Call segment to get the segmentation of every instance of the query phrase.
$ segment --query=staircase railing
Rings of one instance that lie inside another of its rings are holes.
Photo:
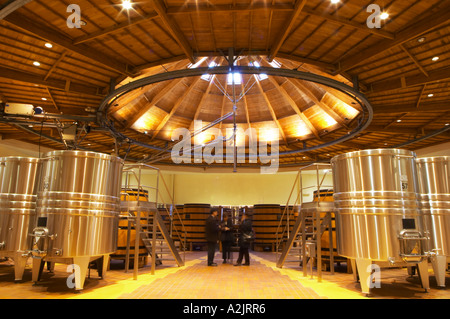
[[[159,169],[147,164],[140,163],[138,164],[126,164],[123,170],[125,177],[122,189],[136,189],[138,194],[137,199],[137,204],[139,207],[141,200],[140,194],[147,191],[150,198],[150,190],[155,191],[153,213],[151,219],[152,230],[147,233],[152,233],[151,255],[152,259],[151,272],[154,275],[156,266],[156,235],[158,224],[163,236],[173,252],[178,265],[184,265],[186,246],[186,232],[180,216],[178,212],[165,182]],[[182,230],[174,229],[183,247],[183,261],[178,258],[178,253],[174,251],[175,247],[172,242],[173,218],[173,214],[169,214],[170,218],[170,232],[166,232],[164,222],[158,210],[158,201],[160,197],[166,210],[167,210],[167,205],[164,201],[160,191],[160,178],[163,183],[170,198],[172,206],[175,210],[175,214],[180,221]],[[128,216],[129,222],[134,220],[136,236],[135,237],[135,245],[133,278],[136,280],[138,275],[139,243],[141,231],[141,211],[137,208],[135,216]],[[152,170],[156,171],[156,187],[141,184],[142,169]],[[130,223],[128,223],[127,243],[126,266],[126,272],[128,269],[130,238]],[[134,185],[130,184],[130,173],[138,183]],[[134,170],[138,168],[138,173]],[[130,212],[128,201],[128,211]],[[147,214],[147,220],[150,220]],[[127,192],[123,193],[128,196]]]

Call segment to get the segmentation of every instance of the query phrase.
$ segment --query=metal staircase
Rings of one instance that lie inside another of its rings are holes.
[[[332,229],[332,218],[331,214],[335,211],[334,202],[324,201],[321,200],[320,191],[323,187],[330,188],[327,186],[323,185],[329,164],[314,164],[299,170],[290,195],[278,227],[276,253],[277,251],[277,267],[281,268],[287,263],[294,263],[302,267],[304,276],[307,276],[307,263],[310,262],[311,274],[314,261],[317,265],[317,274],[319,282],[322,276],[322,256],[323,252],[321,242],[322,236],[327,229],[328,232],[330,266],[334,264]],[[315,165],[317,178],[317,186],[302,187],[302,171],[310,168]],[[304,190],[310,188],[317,189],[317,201],[303,202],[303,194]],[[293,191],[298,185],[298,193],[297,197],[292,205],[293,209],[289,209],[289,204]],[[295,225],[291,228],[289,221],[295,218]],[[331,273],[334,274],[334,268],[330,267]],[[321,170],[323,175],[320,180]],[[299,215],[295,217],[295,212]]]
[[[159,169],[145,164],[135,164],[124,166],[124,184],[122,188],[122,195],[126,197],[128,196],[127,190],[138,190],[136,194],[150,194],[150,190],[154,192],[154,196],[136,196],[132,198],[138,200],[121,200],[121,213],[126,212],[128,221],[128,228],[126,249],[125,270],[127,273],[130,257],[130,230],[133,225],[136,233],[134,247],[134,279],[137,279],[138,271],[139,242],[142,241],[148,254],[151,258],[151,273],[154,274],[156,266],[162,264],[167,261],[175,262],[179,267],[184,266],[185,260],[185,255],[181,256],[180,251],[186,252],[186,234],[183,223],[181,221],[181,229],[177,229],[173,223],[173,219],[177,218],[181,219],[175,207],[174,203],[170,206],[175,208],[173,212],[169,215],[171,220],[168,228],[158,209],[158,199],[162,197],[159,188],[160,177],[167,191],[167,187]],[[156,170],[156,187],[146,186],[142,185],[142,169]],[[137,185],[130,185],[131,175],[136,180]],[[149,198],[156,200],[154,201],[148,201]],[[168,209],[165,203],[164,208]],[[138,172],[134,171],[138,168]],[[177,240],[175,244],[175,237]]]

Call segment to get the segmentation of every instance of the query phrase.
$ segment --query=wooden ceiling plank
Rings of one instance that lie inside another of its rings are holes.
[[[429,76],[428,73],[419,62],[406,47],[402,44],[401,43],[400,47],[408,56],[414,63],[424,75],[428,77]]]
[[[122,74],[132,75],[132,66],[117,60],[93,49],[83,44],[78,45],[74,45],[71,39],[51,28],[38,23],[16,13],[13,13],[5,18],[6,21],[28,32],[30,32],[48,41],[58,45],[70,51],[91,59],[91,60]]]
[[[402,76],[397,78],[385,80],[373,83],[368,85],[368,90],[367,94],[377,93],[382,92],[415,86],[418,86],[430,83],[437,82],[450,79],[450,67],[444,67],[442,68],[433,70],[428,72],[428,76],[421,74],[406,77]]]
[[[416,21],[395,34],[395,39],[385,39],[351,56],[345,58],[338,62],[337,68],[340,70],[345,71],[355,67],[370,58],[408,41],[434,29],[442,24],[447,23],[450,18],[450,5],[435,12],[420,20]]]
[[[27,4],[33,0],[10,0],[1,5],[0,6],[0,20],[2,20],[10,14]]]
[[[304,85],[297,79],[286,79],[289,81],[297,88],[302,92],[308,96],[315,104],[321,108],[324,112],[330,116],[343,127],[348,128],[348,126],[344,119],[341,118],[340,115],[333,111],[329,106],[324,103],[318,98],[315,95],[311,90]]]
[[[171,110],[169,114],[167,114],[164,118],[159,124],[153,133],[152,138],[151,136],[152,141],[156,136],[163,128],[166,124],[173,116],[181,104],[188,95],[193,89],[199,81],[200,81],[201,77],[198,77],[189,87],[185,89],[183,94],[178,98]]]
[[[135,114],[131,117],[131,119],[127,121],[127,124],[125,128],[129,128],[134,125],[134,123],[140,119],[144,114],[154,106],[181,81],[182,81],[182,78],[178,78],[173,80],[157,93],[154,98],[150,101]],[[145,93],[144,96],[145,98]]]
[[[111,34],[126,28],[140,24],[144,22],[158,17],[158,14],[155,12],[148,14],[148,15],[133,19],[125,21],[121,23],[113,25],[107,28],[96,31],[84,36],[81,36],[73,40],[73,42],[75,45],[94,40],[103,36]]]
[[[43,80],[41,76],[33,74],[6,68],[0,66],[0,74],[2,78],[6,78],[12,80],[33,84],[36,84],[55,89],[76,93],[80,93],[88,95],[97,96],[101,96],[100,92],[101,90],[100,88],[88,86],[83,84],[79,84],[70,82],[67,87],[67,81],[55,79],[48,78],[47,80]]]
[[[182,32],[179,27],[172,19],[167,13],[167,10],[162,0],[153,0],[154,8],[160,18],[170,33],[174,38],[188,58],[192,63],[195,63],[195,58],[193,54],[193,50]]]
[[[379,37],[390,39],[394,39],[395,35],[389,32],[375,28],[368,28],[366,24],[361,24],[339,16],[337,15],[327,13],[323,11],[320,11],[305,7],[303,8],[303,12],[316,17],[320,17],[328,21],[354,28],[360,31],[368,32]]]
[[[268,61],[271,62],[275,57],[280,49],[286,38],[289,34],[291,30],[294,25],[296,20],[299,16],[302,11],[303,8],[307,1],[308,0],[297,0],[295,4],[295,7],[291,15],[285,25],[282,29],[281,33],[278,36],[276,41],[272,46],[272,47],[268,56]]]
[[[277,118],[271,103],[267,95],[264,91],[256,75],[254,75],[254,79],[255,77],[256,84],[262,95],[265,101],[270,113],[273,120],[276,124],[277,125],[279,130],[286,145],[288,144],[287,141],[286,136],[282,127]]]

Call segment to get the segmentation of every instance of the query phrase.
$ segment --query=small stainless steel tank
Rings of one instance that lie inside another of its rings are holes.
[[[439,286],[445,287],[445,272],[448,262],[450,262],[450,156],[438,156],[434,157],[417,158],[417,163],[421,208],[424,215],[425,226],[424,226],[430,237],[431,259],[436,279]]]
[[[18,157],[4,157],[0,159],[0,257],[8,257],[14,260],[15,264],[15,280],[22,280],[23,275],[27,259],[24,255],[30,247],[32,238],[29,236],[34,226],[36,214],[35,211],[38,175],[40,170],[40,162],[38,158]]]
[[[415,161],[415,153],[406,150],[396,149],[374,149],[358,151],[339,155],[331,160],[334,184],[334,195],[336,210],[336,226],[338,250],[339,254],[359,263],[359,271],[366,271],[367,266],[374,262],[381,265],[384,261],[390,264],[407,262],[421,264],[423,270],[423,260],[426,256],[426,239],[424,235],[423,217],[419,208],[417,176]]]
[[[100,153],[80,151],[56,151],[45,154],[42,160],[42,170],[37,199],[37,222],[34,231],[35,240],[32,251],[35,257],[40,257],[42,261],[58,262],[79,265],[81,272],[81,282],[77,285],[77,289],[82,289],[86,270],[90,261],[103,257],[107,259],[116,249],[117,239],[118,216],[120,211],[120,193],[123,162],[120,158]],[[33,280],[37,282],[39,275],[33,266]]]

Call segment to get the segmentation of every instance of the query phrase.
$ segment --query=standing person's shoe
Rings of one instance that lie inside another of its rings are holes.
[[[233,265],[235,266],[241,266],[241,263],[237,263],[235,264]]]
[[[212,264],[208,264],[208,266],[217,266],[217,264],[215,263],[210,263]]]
[[[227,260],[225,258],[223,261],[223,264],[226,264],[227,262]]]

